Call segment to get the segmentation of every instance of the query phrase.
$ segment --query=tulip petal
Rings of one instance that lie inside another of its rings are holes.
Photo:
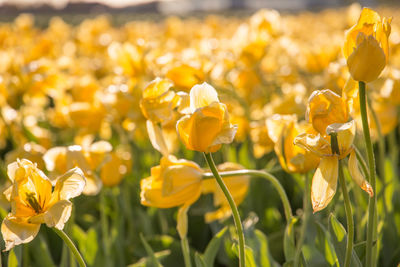
[[[60,230],[62,230],[63,229],[65,224],[68,220],[71,214],[72,208],[72,204],[70,201],[66,200],[60,200],[52,206],[49,210],[44,213],[44,221],[48,227],[54,227]]]
[[[5,218],[1,226],[1,230],[5,244],[5,251],[9,250],[15,246],[23,243],[27,243],[33,240],[39,231],[40,227],[40,224],[32,224],[23,222],[19,222],[6,218]]]
[[[193,113],[199,108],[208,106],[212,103],[215,102],[219,102],[217,91],[210,85],[208,83],[204,82],[203,84],[193,86],[190,92],[190,108],[192,113]]]
[[[46,167],[48,171],[54,171],[57,165],[57,158],[58,160],[60,156],[65,157],[66,151],[67,150],[66,147],[55,147],[50,149],[44,154],[43,159],[45,163]]]
[[[321,160],[312,180],[311,195],[312,204],[314,212],[319,211],[323,209],[329,204],[333,197],[336,191],[337,186],[338,172],[338,158],[335,156],[331,157],[323,157]]]
[[[53,194],[57,195],[57,200],[68,200],[75,197],[80,195],[84,189],[86,184],[86,180],[82,170],[76,167],[70,170],[62,176],[58,178],[55,186]]]
[[[168,156],[169,152],[168,153],[168,148],[165,141],[162,131],[161,127],[158,125],[147,119],[146,123],[148,135],[152,145],[157,150],[164,156]]]
[[[354,150],[350,153],[350,155],[348,165],[349,171],[352,178],[357,184],[357,185],[361,187],[361,189],[368,193],[371,198],[374,194],[372,186],[365,180],[359,169],[356,157],[356,154]]]

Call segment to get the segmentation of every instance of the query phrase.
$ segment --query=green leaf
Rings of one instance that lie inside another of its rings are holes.
[[[45,241],[42,236],[37,237],[39,238],[35,238],[30,246],[31,255],[35,262],[37,266],[56,267],[55,263],[54,263],[50,252],[46,242]]]
[[[345,229],[342,224],[338,221],[336,217],[331,213],[329,217],[329,226],[328,228],[330,233],[332,237],[332,242],[339,260],[340,264],[343,265],[344,263],[346,251],[347,239],[347,233]],[[360,260],[355,252],[353,247],[352,257],[350,265],[355,267],[359,266],[362,267],[362,264]]]
[[[217,233],[208,244],[203,256],[204,264],[205,262],[206,266],[214,266],[214,264],[215,258],[218,252],[221,245],[221,243],[225,234],[226,234],[228,228],[226,227],[225,227]]]
[[[140,233],[140,238],[147,253],[150,258],[149,260],[149,264],[146,264],[146,266],[157,267],[162,267],[162,266],[151,247],[148,243],[144,237],[142,233]]]
[[[285,258],[287,262],[294,260],[295,255],[296,251],[295,239],[294,226],[297,221],[297,219],[293,218],[287,225],[284,234],[284,252]]]
[[[316,222],[317,230],[317,237],[316,244],[317,242],[317,247],[321,252],[324,255],[325,259],[330,266],[335,266],[339,267],[339,261],[337,257],[335,249],[331,241],[331,237],[329,232],[327,231],[323,225],[318,222]]]
[[[99,249],[98,245],[99,243],[96,230],[94,228],[90,228],[86,233],[78,226],[73,224],[72,229],[72,236],[77,242],[78,247],[80,251],[88,265],[92,265],[95,263],[96,257]]]
[[[195,255],[194,260],[195,258],[195,263],[196,267],[207,267],[207,266],[203,259],[202,255],[196,252]]]
[[[150,263],[151,259],[148,257],[144,257],[146,258],[142,258],[137,262],[133,264],[128,265],[128,267],[142,267],[151,266]],[[160,260],[170,255],[171,254],[171,250],[164,250],[162,251],[161,251],[154,253],[154,256],[159,260]]]
[[[247,246],[245,246],[245,261],[246,267],[257,267],[256,261],[254,255],[253,249]],[[239,247],[237,243],[234,243],[232,247],[232,249],[238,257],[239,253]]]
[[[8,257],[8,267],[18,267],[20,263],[19,264],[19,259],[21,259],[21,255],[22,251],[21,250],[21,246],[17,246],[10,250]]]

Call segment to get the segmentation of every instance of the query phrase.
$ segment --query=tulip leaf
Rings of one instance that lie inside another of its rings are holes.
[[[208,266],[214,266],[214,264],[215,258],[218,252],[221,245],[222,240],[228,229],[229,228],[225,227],[217,233],[208,244],[203,256],[204,263]]]
[[[245,246],[245,259],[246,267],[257,267],[256,261],[255,258],[253,249],[247,246]],[[239,254],[239,247],[237,243],[234,243],[232,247],[233,250],[238,257]]]
[[[88,265],[94,265],[98,251],[98,245],[99,243],[96,230],[94,228],[90,228],[87,232],[84,232],[79,226],[75,225],[73,225],[72,231],[72,235],[75,240],[77,240],[77,244],[80,251]]]
[[[341,267],[344,263],[346,251],[347,237],[347,233],[344,227],[343,226],[332,213],[331,213],[329,217],[329,226],[328,228],[330,233],[332,237],[332,242],[336,251]],[[351,262],[350,265],[355,267],[359,266],[363,266],[359,258],[353,249]]]
[[[43,237],[40,234],[39,237],[34,239],[29,247],[32,257],[37,265],[37,266],[56,267],[55,263],[54,263],[50,253],[49,248]]]
[[[160,267],[164,266],[158,261],[158,259],[155,254],[153,250],[144,237],[142,233],[140,233],[140,238],[145,249],[149,257],[149,264],[146,264],[146,266],[156,267]]]
[[[324,255],[325,259],[330,266],[335,266],[339,267],[339,261],[337,257],[335,249],[332,243],[330,234],[321,223],[317,222],[316,221],[317,231],[317,240],[316,238],[317,247],[321,252]]]
[[[133,264],[128,265],[128,267],[139,267],[154,266],[150,264],[151,259],[148,257],[146,257],[139,260],[139,261]],[[171,254],[171,250],[164,250],[162,251],[161,251],[154,253],[154,256],[158,259],[162,259],[170,255]]]
[[[196,267],[207,267],[207,266],[203,259],[202,255],[196,252],[195,255],[195,263]]]
[[[284,253],[286,261],[287,262],[294,260],[295,255],[296,251],[295,240],[294,226],[297,221],[297,219],[293,218],[287,225],[284,234]]]
[[[10,251],[8,257],[8,267],[17,267],[21,265],[21,261],[20,263],[22,251],[22,245],[15,247],[11,250]]]

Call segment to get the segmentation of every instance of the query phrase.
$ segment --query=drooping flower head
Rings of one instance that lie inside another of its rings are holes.
[[[52,183],[42,171],[37,168],[35,164],[25,159],[21,159],[8,165],[7,172],[9,178],[12,184],[4,193],[8,201],[11,201],[11,211],[3,221],[1,231],[6,244],[6,250],[9,250],[15,246],[23,243],[27,243],[34,239],[38,232],[42,223],[44,223],[49,227],[55,227],[61,231],[71,214],[72,204],[69,200],[81,194],[85,186],[86,181],[82,171],[78,168],[71,169],[63,175],[54,181],[55,186],[53,191]]]
[[[202,170],[196,163],[182,159],[178,160],[174,156],[170,155],[170,156],[162,158],[159,166],[156,166],[151,169],[151,176],[141,180],[141,204],[147,206],[162,208],[180,207],[178,214],[178,223],[177,228],[181,237],[186,236],[187,230],[187,211],[191,205],[200,197],[201,192]]]

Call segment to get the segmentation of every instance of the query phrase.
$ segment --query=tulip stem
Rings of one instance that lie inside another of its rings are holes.
[[[270,181],[277,191],[280,197],[283,204],[286,221],[289,222],[291,221],[293,216],[292,213],[292,209],[289,201],[285,191],[284,189],[277,178],[273,175],[265,171],[259,170],[250,170],[242,169],[244,170],[229,171],[221,172],[219,173],[221,177],[238,176],[246,175],[257,176],[261,177],[269,181]],[[210,173],[207,173],[203,174],[203,178],[208,178],[212,176],[212,174]]]
[[[234,221],[239,241],[239,257],[240,267],[245,267],[245,242],[242,224],[240,218],[238,210],[233,198],[223,180],[218,172],[213,159],[211,153],[204,153],[207,162],[213,175],[215,178],[220,188],[223,192],[231,208]]]
[[[359,95],[360,109],[362,121],[364,138],[367,152],[368,156],[369,176],[369,182],[374,192],[376,192],[375,166],[375,162],[373,148],[370,133],[367,114],[367,108],[365,83],[359,80]],[[373,255],[373,240],[375,224],[374,223],[375,209],[376,197],[375,193],[373,197],[369,198],[368,209],[367,239],[366,244],[366,267],[373,267],[372,259]]]
[[[76,247],[72,241],[64,231],[58,229],[53,227],[53,231],[59,236],[61,237],[61,238],[69,248],[73,254],[75,258],[79,264],[80,267],[86,267],[86,265],[83,258]]]
[[[342,191],[344,200],[346,217],[347,223],[347,242],[344,267],[350,267],[352,255],[353,248],[354,234],[354,224],[349,194],[347,190],[346,183],[344,176],[342,164],[342,162],[340,159],[339,164],[339,182],[341,186]]]
[[[181,246],[184,259],[185,267],[189,267],[193,266],[191,264],[190,254],[190,250],[187,237],[186,236],[181,239]]]

